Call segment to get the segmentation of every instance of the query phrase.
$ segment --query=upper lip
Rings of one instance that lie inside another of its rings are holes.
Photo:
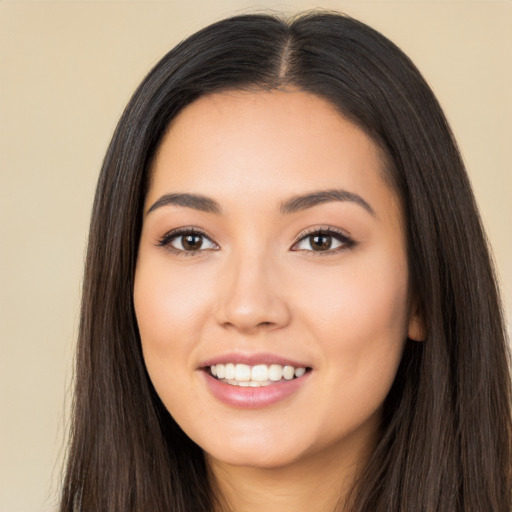
[[[204,361],[199,366],[202,368],[220,364],[225,364],[229,363],[236,364],[245,364],[250,366],[254,366],[260,364],[279,364],[283,366],[292,366],[296,368],[309,368],[312,366],[309,364],[275,354],[269,353],[240,353],[233,352],[215,356]]]

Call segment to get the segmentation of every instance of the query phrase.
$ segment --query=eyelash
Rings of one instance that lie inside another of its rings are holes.
[[[325,256],[334,254],[351,248],[355,246],[356,242],[345,233],[338,229],[330,226],[311,228],[299,234],[293,243],[290,250],[298,252],[298,251],[312,253],[316,256]],[[164,248],[169,251],[180,256],[197,256],[205,251],[218,250],[219,246],[215,243],[207,233],[200,229],[195,227],[185,227],[169,231],[157,241],[157,245]],[[303,249],[294,249],[297,245],[313,235],[322,235],[336,240],[342,244],[334,249],[328,249],[324,251],[318,251]],[[186,235],[193,235],[202,237],[208,240],[212,244],[216,246],[216,248],[192,250],[180,249],[172,246],[171,243],[178,238]]]
[[[342,231],[331,226],[324,226],[320,228],[317,227],[311,228],[299,234],[293,244],[291,250],[296,251],[301,251],[314,254],[316,256],[329,256],[350,249],[356,245],[356,243],[352,238]],[[322,235],[337,240],[342,244],[339,247],[322,251],[317,251],[302,249],[294,249],[299,243],[314,235]]]
[[[210,236],[205,232],[195,227],[185,227],[169,231],[162,237],[158,240],[157,245],[164,248],[169,251],[180,256],[196,256],[206,250],[218,250],[216,249],[202,249],[193,251],[182,249],[178,249],[170,245],[173,241],[181,236],[190,235],[200,236],[208,240],[218,248],[218,245],[212,241]]]

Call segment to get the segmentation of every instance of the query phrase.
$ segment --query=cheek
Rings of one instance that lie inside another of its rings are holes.
[[[199,272],[169,270],[166,262],[154,257],[146,259],[141,255],[138,262],[134,286],[134,304],[141,340],[144,361],[153,386],[168,411],[186,432],[195,438],[198,418],[203,416],[204,406],[196,381],[190,378],[195,372],[197,365],[196,349],[206,324],[205,313],[210,303],[210,289],[200,285],[203,280]]]
[[[134,304],[145,364],[154,387],[171,414],[182,409],[195,410],[194,393],[187,394],[183,392],[183,383],[196,368],[197,359],[195,351],[207,323],[206,318],[211,300],[211,289],[200,285],[203,280],[200,272],[191,272],[176,270],[169,271],[164,258],[145,258],[143,253],[139,258],[135,276],[134,291]]]
[[[180,269],[167,269],[165,265],[159,264],[158,257],[146,262],[142,256],[139,261],[135,275],[134,294],[134,303],[137,320],[143,345],[147,344],[160,350],[164,350],[185,348],[200,336],[201,329],[204,325],[204,317],[211,301],[211,288],[205,286],[200,272],[179,271]],[[177,337],[181,343],[172,343]]]
[[[370,410],[379,408],[392,385],[401,357],[407,332],[408,286],[406,266],[399,259],[395,262],[385,259],[380,262],[376,260],[369,264],[355,265],[342,269],[329,279],[323,279],[319,272],[317,276],[308,275],[308,283],[314,276],[316,284],[305,289],[301,315],[307,323],[303,329],[314,333],[321,351],[319,356],[325,371],[324,389],[329,391],[321,398],[340,406],[330,410],[342,415],[349,409],[354,416],[362,419]],[[305,280],[303,286],[308,287]]]
[[[303,291],[300,295],[302,299],[301,316],[310,320],[310,329],[318,329],[332,334],[329,339],[333,337],[339,341],[348,340],[359,346],[371,343],[374,338],[403,338],[407,330],[407,307],[408,285],[406,265],[400,263],[384,262],[378,266],[374,261],[366,263],[362,261],[356,265],[349,265],[342,267],[331,273],[327,273],[320,267],[316,273],[314,268],[304,275],[300,287]]]

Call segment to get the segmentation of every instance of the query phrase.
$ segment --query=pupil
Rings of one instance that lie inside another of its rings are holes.
[[[330,248],[332,243],[332,238],[328,235],[319,234],[310,236],[310,243],[313,250],[326,250]]]
[[[201,235],[189,234],[190,235],[185,235],[183,238],[183,246],[185,250],[196,250],[200,248],[202,244],[202,237]]]

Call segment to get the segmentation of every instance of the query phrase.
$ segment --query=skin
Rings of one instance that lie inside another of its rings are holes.
[[[222,501],[237,511],[333,510],[376,443],[382,404],[393,382],[406,337],[421,339],[421,324],[411,305],[402,213],[397,198],[386,180],[383,159],[376,144],[357,127],[342,117],[325,100],[298,90],[266,92],[225,92],[203,97],[184,109],[171,125],[156,154],[146,203],[135,278],[134,298],[145,363],[157,393],[183,430],[204,449],[215,486]],[[227,353],[252,354],[265,352],[307,363],[312,370],[296,392],[272,406],[244,410],[221,402],[209,391],[201,364],[210,358]],[[357,202],[332,200],[291,213],[280,213],[280,205],[295,195],[339,188],[362,197],[372,212]],[[215,213],[169,204],[151,208],[164,194],[195,193],[215,200],[223,211]],[[162,247],[160,240],[173,229],[194,226],[207,234],[198,250],[182,252],[179,238]],[[331,227],[342,232],[353,244],[332,240],[334,250],[314,251],[306,232]]]

